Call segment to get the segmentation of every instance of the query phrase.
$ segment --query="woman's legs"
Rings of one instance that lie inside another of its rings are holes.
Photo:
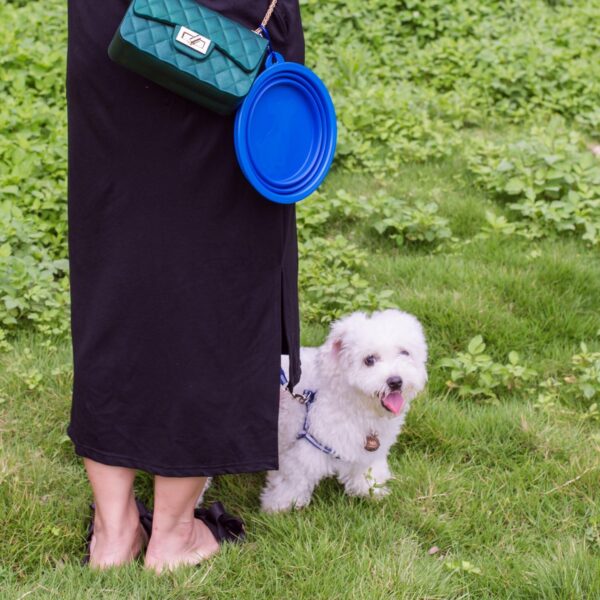
[[[193,518],[196,502],[206,483],[206,477],[169,477],[155,476],[155,490],[152,534],[146,553],[145,565],[159,572],[165,568],[174,567],[180,564],[194,564],[218,551],[220,546],[210,531],[200,520]],[[129,468],[105,465],[84,457],[84,462],[93,491],[95,504],[94,533],[90,545],[90,566],[100,568],[119,565],[131,561],[140,551],[147,540],[139,519],[133,488],[136,470]]]
[[[140,524],[138,511],[135,501],[133,490],[135,470],[127,468],[102,464],[85,457],[84,462],[93,491],[95,504],[94,531],[90,546],[90,566],[100,568],[122,564],[128,562],[140,552],[146,536]]]
[[[145,556],[145,565],[158,572],[182,564],[196,564],[219,550],[219,544],[205,524],[194,517],[194,509],[198,498],[206,482],[206,477],[164,477],[156,475],[155,486],[152,535]]]

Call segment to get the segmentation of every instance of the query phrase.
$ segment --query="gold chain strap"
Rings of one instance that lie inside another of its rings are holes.
[[[261,24],[262,27],[266,27],[274,11],[277,4],[278,0],[272,0],[270,5]],[[260,27],[252,31],[258,35],[262,35],[262,31]]]

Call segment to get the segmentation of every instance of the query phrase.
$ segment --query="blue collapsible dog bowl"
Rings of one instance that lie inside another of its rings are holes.
[[[303,131],[304,138],[300,140],[295,136],[295,147],[288,148],[288,156],[280,154],[279,157],[286,160],[287,164],[280,163],[273,166],[269,161],[273,158],[260,152],[255,152],[250,156],[255,173],[267,187],[271,187],[274,191],[278,191],[288,194],[298,191],[306,186],[306,181],[310,181],[321,166],[326,146],[323,131],[329,125],[324,116],[323,111],[319,109],[319,113],[314,115],[312,127]],[[308,95],[308,102],[315,101],[313,92],[302,83],[286,78],[285,84],[292,89],[296,87],[299,93]],[[262,173],[269,173],[270,169],[275,171],[275,177],[265,177]],[[283,84],[282,79],[277,79],[277,85]],[[288,176],[282,171],[282,167],[288,171]],[[290,161],[290,154],[294,155]],[[289,171],[296,172],[289,175]]]
[[[310,94],[311,98],[310,100],[315,102],[319,110],[318,114],[314,120],[313,126],[314,131],[305,131],[306,136],[309,140],[312,136],[313,143],[309,151],[306,152],[306,162],[295,177],[291,177],[280,181],[271,181],[271,186],[279,190],[285,190],[288,194],[294,191],[298,191],[305,186],[305,182],[315,176],[322,167],[325,153],[328,148],[325,137],[325,133],[331,126],[330,119],[325,110],[324,106],[312,88],[305,85],[305,82],[291,74],[286,77],[286,83],[293,87],[296,86],[304,93]]]
[[[317,189],[328,173],[334,157],[337,139],[337,128],[335,110],[330,96],[323,82],[308,68],[298,63],[285,62],[280,53],[272,52],[267,58],[265,70],[257,79],[236,114],[234,138],[237,158],[244,175],[258,192],[271,201],[288,204],[300,201]]]

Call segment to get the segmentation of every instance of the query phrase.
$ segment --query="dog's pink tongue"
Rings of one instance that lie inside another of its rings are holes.
[[[404,400],[403,396],[401,392],[392,392],[383,398],[383,402],[384,406],[392,412],[396,414],[401,410],[404,404]]]

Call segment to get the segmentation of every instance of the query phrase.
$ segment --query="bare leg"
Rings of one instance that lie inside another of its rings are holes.
[[[206,477],[169,477],[155,476],[155,488],[152,533],[145,557],[145,566],[159,573],[164,569],[170,570],[182,564],[196,564],[219,551],[219,544],[205,524],[194,517],[194,509],[197,500],[206,482]]]
[[[84,457],[84,462],[93,491],[95,504],[94,531],[90,545],[90,567],[101,568],[120,565],[131,561],[141,550],[147,536],[141,526],[133,492],[135,469],[106,465]]]

